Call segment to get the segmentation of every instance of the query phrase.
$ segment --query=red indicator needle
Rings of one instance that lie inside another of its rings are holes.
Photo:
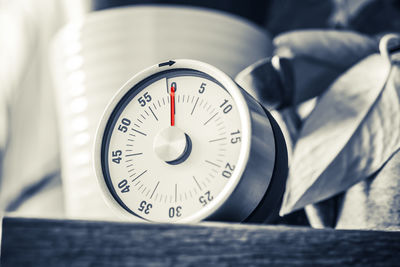
[[[172,84],[170,92],[171,113],[171,126],[174,126],[175,124],[175,88]]]

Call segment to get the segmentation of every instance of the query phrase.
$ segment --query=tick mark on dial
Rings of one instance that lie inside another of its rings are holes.
[[[205,125],[209,122],[216,116],[217,116],[218,112],[216,113],[203,124],[204,125]]]
[[[141,152],[139,153],[127,154],[126,157],[133,156],[140,155],[144,154]]]
[[[149,116],[149,112],[148,114],[147,110],[144,110],[147,116]]]
[[[198,97],[194,105],[192,110],[191,114],[192,116],[195,109],[199,99],[199,97]]]
[[[140,177],[148,171],[146,170],[144,171],[132,180],[132,182],[139,178]]]
[[[177,184],[175,184],[175,202],[177,202]]]
[[[131,128],[132,130],[142,135],[146,136],[148,135],[140,131],[133,128]]]
[[[155,119],[158,121],[158,119],[154,112],[153,111],[149,105],[149,108]]]
[[[144,120],[146,120],[145,116],[142,114],[140,114]]]
[[[141,123],[143,124],[143,122],[138,118],[137,120]]]
[[[221,166],[213,162],[206,160],[204,161],[210,164],[219,168],[221,167]]]
[[[215,139],[212,140],[209,140],[210,144],[212,142],[222,141],[220,140],[224,140],[227,138],[225,137],[221,138]]]
[[[160,182],[159,180],[155,187],[150,197],[150,200],[152,198]]]
[[[195,177],[196,176],[192,176],[195,182],[199,188],[201,191],[202,189],[200,185]]]

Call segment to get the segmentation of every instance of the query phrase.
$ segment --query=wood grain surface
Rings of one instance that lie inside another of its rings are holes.
[[[212,223],[205,223],[189,225],[154,224],[88,221],[10,218],[4,218],[1,257],[2,266],[149,266],[238,266],[277,265],[281,266],[292,265],[374,265],[395,265],[400,263],[400,232],[341,230],[321,230],[297,227]]]

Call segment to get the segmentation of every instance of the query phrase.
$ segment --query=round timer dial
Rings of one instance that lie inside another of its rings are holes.
[[[242,221],[251,220],[266,220],[276,210],[282,194],[287,169],[286,148],[278,126],[268,112],[224,73],[211,66],[201,62],[190,60],[175,60],[156,65],[138,74],[122,87],[107,108],[98,130],[95,153],[96,170],[99,181],[108,202],[122,215],[128,218],[135,216],[152,222],[191,222],[206,219]],[[276,184],[274,192],[270,192],[273,184]]]

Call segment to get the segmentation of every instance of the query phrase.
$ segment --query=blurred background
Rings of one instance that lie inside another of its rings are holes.
[[[91,163],[92,142],[100,114],[114,92],[131,76],[141,69],[166,59],[175,58],[190,58],[199,59],[217,66],[233,77],[250,64],[274,54],[274,39],[288,32],[311,29],[354,31],[375,40],[387,32],[400,32],[400,1],[358,0],[268,0],[263,1],[225,0],[161,0],[157,1],[113,0],[0,0],[0,212],[11,212],[19,216],[90,218],[113,218],[99,194]],[[309,224],[302,210],[284,218],[282,223]],[[180,43],[174,46],[162,45],[165,40]]]

